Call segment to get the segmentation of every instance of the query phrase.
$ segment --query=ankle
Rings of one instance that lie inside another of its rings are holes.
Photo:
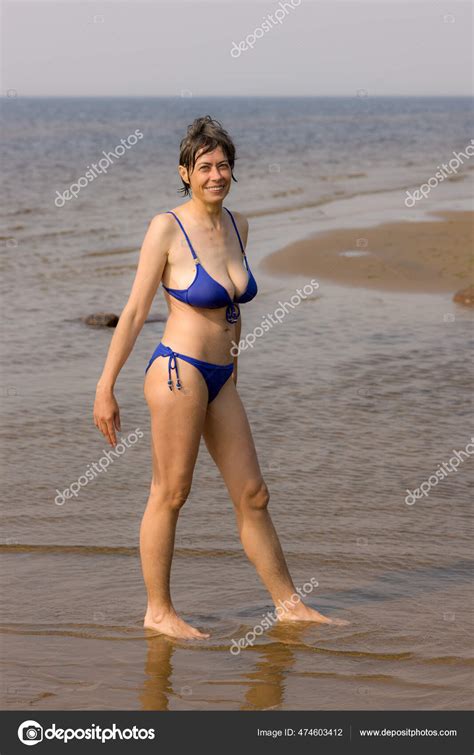
[[[276,606],[277,608],[279,606],[283,610],[285,614],[296,615],[302,615],[306,613],[308,609],[306,605],[300,600],[296,604],[288,605],[289,601],[286,602],[286,606],[284,601],[278,603]]]
[[[145,615],[152,618],[156,621],[160,621],[164,618],[170,615],[174,615],[176,613],[172,605],[173,604],[166,604],[152,605],[148,604]]]

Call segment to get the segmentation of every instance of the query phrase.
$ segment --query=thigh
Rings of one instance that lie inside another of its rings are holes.
[[[202,376],[196,368],[180,359],[178,366],[183,388],[179,391],[175,387],[170,391],[167,383],[168,377],[168,357],[157,357],[149,368],[145,378],[144,393],[151,415],[153,473],[152,487],[157,484],[172,487],[190,485],[202,435],[207,408],[207,388]]]
[[[209,404],[204,426],[204,439],[208,450],[220,471],[234,504],[240,501],[244,488],[251,482],[262,483],[262,476],[250,427],[245,410],[232,378],[226,383],[214,401]]]

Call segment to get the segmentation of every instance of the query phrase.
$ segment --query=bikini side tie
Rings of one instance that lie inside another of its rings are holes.
[[[173,390],[173,381],[171,375],[171,370],[174,369],[176,373],[176,388],[181,391],[182,385],[179,376],[177,360],[176,359],[177,354],[168,348],[169,357],[168,364],[168,371],[169,377],[168,382],[168,386],[171,391]]]

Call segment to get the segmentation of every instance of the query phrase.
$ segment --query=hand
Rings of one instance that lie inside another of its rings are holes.
[[[121,431],[120,418],[120,413],[118,404],[111,389],[105,389],[97,387],[93,413],[95,425],[103,434],[111,446],[115,446],[117,442],[116,437],[115,430]]]

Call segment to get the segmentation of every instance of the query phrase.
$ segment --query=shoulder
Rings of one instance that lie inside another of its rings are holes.
[[[248,235],[249,225],[247,218],[241,213],[233,210],[231,210],[233,216],[237,226],[240,234],[245,244]]]
[[[149,221],[148,230],[151,235],[170,236],[174,233],[176,225],[176,221],[171,214],[164,212],[156,215]]]
[[[231,210],[233,216],[236,222],[239,227],[247,228],[248,230],[248,221],[246,217],[241,213],[234,210]]]
[[[147,229],[143,245],[146,250],[150,250],[154,257],[158,254],[167,255],[175,242],[176,238],[176,222],[171,214],[159,213],[149,220]]]

